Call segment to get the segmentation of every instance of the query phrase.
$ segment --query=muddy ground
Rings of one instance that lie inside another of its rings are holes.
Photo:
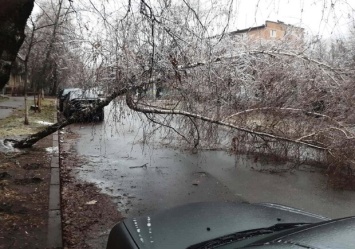
[[[93,184],[85,183],[75,179],[70,172],[77,167],[79,167],[84,163],[84,159],[77,156],[73,148],[77,135],[70,132],[70,128],[66,128],[64,132],[60,132],[60,155],[61,173],[62,195],[62,208],[63,236],[64,248],[105,248],[107,241],[108,232],[118,221],[122,220],[121,214],[117,211],[117,207],[113,204],[109,196],[99,193],[99,189]]]
[[[45,149],[52,147],[52,136],[46,137],[40,141],[30,149],[18,150],[14,149],[9,145],[3,144],[4,138],[20,139],[45,127],[44,121],[49,122],[53,121],[55,109],[55,99],[46,99],[43,103],[43,111],[40,113],[29,112],[30,125],[24,125],[24,110],[20,108],[11,112],[10,116],[4,115],[0,120],[0,248],[46,248],[47,239],[48,205],[50,173],[51,152]],[[12,102],[19,101],[13,106],[21,106],[22,98],[14,98]],[[8,98],[1,98],[2,104],[6,105]]]
[[[8,147],[1,147],[0,158],[0,249],[7,248],[14,248],[18,249],[47,248],[47,235],[48,219],[50,172],[52,145],[52,135],[41,140],[30,149],[20,150],[15,150]],[[70,149],[74,142],[75,137],[69,134],[60,137],[66,141],[62,145],[61,161],[62,167],[61,171],[63,239],[64,248],[105,248],[108,231],[122,218],[107,196],[99,194],[99,190],[94,185],[76,181],[70,174],[71,169],[77,167],[82,160],[75,155],[70,153]],[[17,109],[8,117],[0,120],[0,143],[5,138],[11,138],[20,139],[43,128],[45,123],[53,120],[55,111],[55,99],[49,99],[44,102],[44,107],[41,113],[30,112],[30,126],[23,126],[23,110]]]
[[[4,153],[0,153],[0,222],[1,226],[0,233],[0,248],[46,248],[46,243],[48,215],[48,196],[50,176],[50,154],[44,149],[52,145],[52,141],[51,137],[47,137],[39,142],[34,148],[28,149],[20,152]]]

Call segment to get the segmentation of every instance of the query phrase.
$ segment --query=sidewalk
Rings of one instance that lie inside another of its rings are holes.
[[[13,97],[0,95],[3,97],[8,97],[8,99],[0,102],[0,119],[3,119],[11,115],[13,111],[13,110],[24,107],[24,97]]]

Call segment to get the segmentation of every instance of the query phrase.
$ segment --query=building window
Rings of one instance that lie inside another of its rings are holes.
[[[276,37],[276,30],[270,30],[270,37]]]

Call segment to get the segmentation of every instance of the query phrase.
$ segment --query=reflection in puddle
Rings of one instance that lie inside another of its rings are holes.
[[[81,136],[78,140],[77,149],[78,154],[84,156],[90,161],[88,165],[84,165],[76,170],[77,176],[85,181],[96,183],[104,193],[114,197],[121,196],[117,203],[119,211],[126,211],[128,216],[134,216],[190,202],[203,201],[224,200],[258,202],[272,202],[294,207],[333,218],[354,215],[355,193],[348,191],[336,191],[327,187],[327,178],[316,169],[305,166],[289,170],[293,166],[287,163],[281,164],[266,162],[261,158],[257,159],[244,155],[231,155],[225,152],[216,150],[202,151],[196,154],[181,150],[174,146],[164,146],[160,144],[161,138],[159,134],[155,135],[154,142],[144,146],[136,141],[142,138],[142,130],[143,122],[134,115],[130,115],[123,123],[119,123],[119,132],[111,131],[109,118],[104,124],[95,126],[96,135],[92,136],[92,127],[87,126],[83,129],[73,128]],[[148,168],[129,168],[148,163]],[[99,146],[103,149],[98,153]],[[277,173],[270,174],[272,170]]]

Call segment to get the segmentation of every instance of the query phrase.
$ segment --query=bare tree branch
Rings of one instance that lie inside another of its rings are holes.
[[[133,100],[131,94],[126,94],[126,102],[129,107],[133,110],[144,113],[164,114],[169,115],[180,115],[193,118],[199,119],[205,121],[234,129],[251,134],[257,135],[261,137],[265,137],[294,143],[299,144],[305,145],[312,148],[322,150],[327,150],[327,148],[304,142],[284,137],[282,137],[262,132],[251,130],[245,128],[239,127],[230,123],[217,120],[197,114],[179,110],[172,110],[153,108],[152,107],[144,108],[137,105]]]

